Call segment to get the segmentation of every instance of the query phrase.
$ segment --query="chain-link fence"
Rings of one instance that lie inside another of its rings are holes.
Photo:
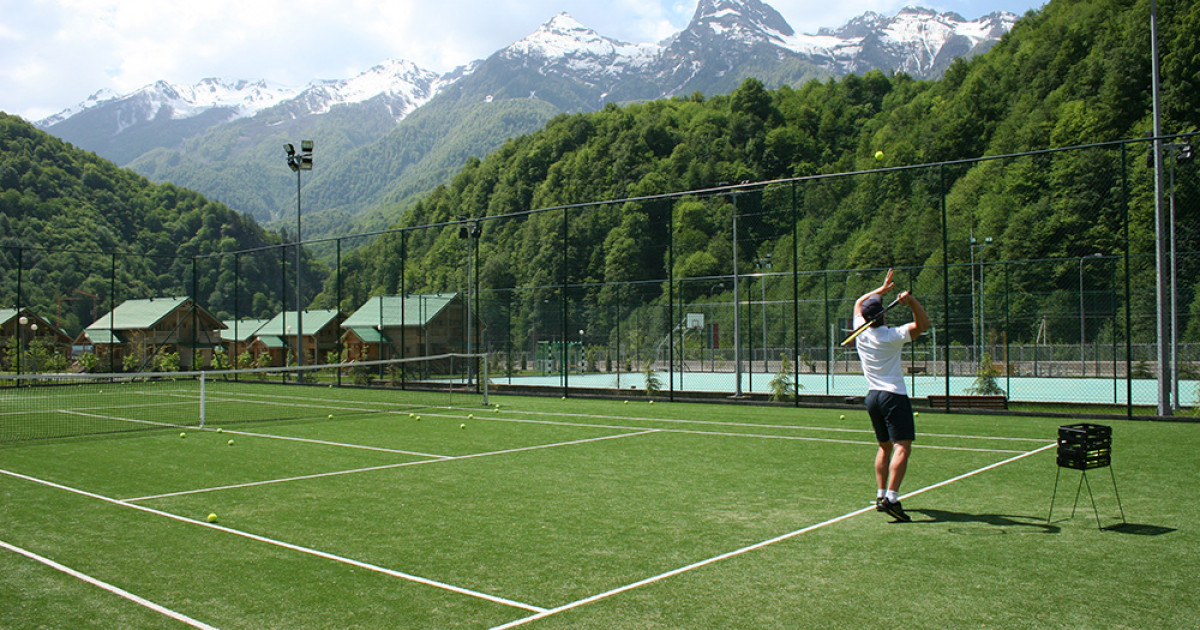
[[[267,349],[252,329],[266,319],[303,315],[297,307],[335,309],[343,323],[336,347],[306,348],[303,361],[421,356],[442,351],[490,353],[490,380],[500,389],[560,394],[659,395],[676,399],[746,397],[805,403],[839,403],[866,393],[853,345],[842,346],[856,298],[879,285],[887,268],[895,268],[897,286],[917,295],[931,315],[933,329],[907,348],[904,361],[910,395],[948,406],[975,404],[982,395],[1010,407],[1088,413],[1155,413],[1165,388],[1168,408],[1195,408],[1200,397],[1200,228],[1196,165],[1187,160],[1188,136],[1167,144],[1162,207],[1170,234],[1156,232],[1153,171],[1145,161],[1150,144],[1141,140],[920,166],[888,168],[770,182],[715,183],[706,189],[489,216],[485,200],[461,207],[440,223],[306,243],[323,254],[322,263],[298,256],[294,245],[175,259],[4,246],[1,302],[36,313],[72,341],[57,369],[89,352],[116,371],[153,364],[146,350],[129,349],[131,335],[114,325],[112,310],[126,301],[178,296],[227,325],[220,345],[200,334],[201,324],[178,325],[174,339],[198,365],[211,365],[218,344],[233,362],[254,361]],[[30,342],[16,326],[5,325],[4,370],[31,369]],[[70,257],[70,278],[45,276],[46,257]],[[1158,322],[1156,289],[1166,283],[1172,303],[1165,330]],[[297,343],[283,338],[284,353],[275,363],[296,361]],[[1156,244],[1169,248],[1163,269],[1156,265]]]

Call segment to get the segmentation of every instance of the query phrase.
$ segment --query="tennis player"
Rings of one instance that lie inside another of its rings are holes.
[[[899,294],[898,301],[911,309],[914,321],[897,327],[887,326],[883,296],[894,288],[893,270],[889,269],[883,285],[859,298],[855,303],[853,324],[856,329],[870,321],[870,325],[856,340],[861,366],[868,383],[868,392],[865,401],[879,445],[875,460],[877,487],[876,509],[885,512],[898,521],[907,522],[911,520],[902,508],[898,491],[905,475],[915,433],[914,416],[903,377],[901,356],[904,345],[915,340],[930,327],[929,316],[916,297],[906,291]]]

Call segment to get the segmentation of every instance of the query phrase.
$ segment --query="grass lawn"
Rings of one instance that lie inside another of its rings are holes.
[[[1190,490],[1200,466],[1200,424],[1105,420],[1113,429],[1113,467],[1090,470],[1076,502],[1080,472],[1056,467],[1054,441],[1061,419],[921,413],[918,439],[903,490],[913,523],[896,523],[872,509],[874,439],[864,411],[492,396],[499,409],[479,405],[386,413],[344,411],[355,391],[319,388],[302,403],[344,409],[335,416],[234,425],[212,417],[204,429],[160,429],[110,436],[16,442],[0,445],[0,627],[247,628],[760,628],[897,626],[914,627],[1193,627],[1199,615],[1200,540],[1189,522],[1195,513]],[[1054,517],[1047,522],[1057,473]]]

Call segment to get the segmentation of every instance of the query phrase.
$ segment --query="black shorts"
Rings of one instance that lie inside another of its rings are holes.
[[[877,390],[870,390],[865,399],[866,404],[878,442],[889,442],[910,441],[915,439],[915,426],[910,399],[906,396]]]

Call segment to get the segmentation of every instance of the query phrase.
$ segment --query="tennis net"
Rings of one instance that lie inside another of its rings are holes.
[[[487,356],[482,354],[447,354],[434,356],[352,363],[187,372],[120,374],[33,374],[0,376],[0,443],[171,428],[199,427],[292,420],[326,419],[373,414],[405,413],[424,408],[468,407],[488,404]]]

